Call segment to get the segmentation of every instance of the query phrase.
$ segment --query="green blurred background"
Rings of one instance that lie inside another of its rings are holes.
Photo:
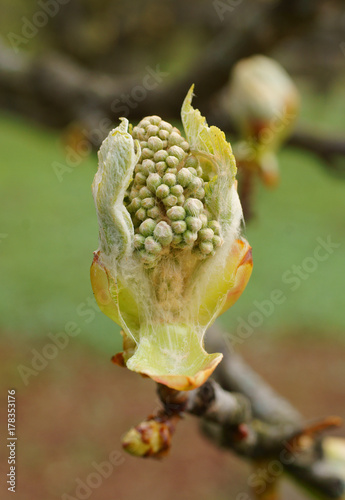
[[[109,358],[122,347],[118,327],[95,308],[88,274],[93,251],[97,249],[97,221],[90,188],[97,166],[96,148],[80,154],[74,167],[66,162],[73,139],[88,122],[88,110],[97,108],[96,117],[102,118],[103,109],[91,95],[92,106],[83,105],[57,118],[59,103],[54,102],[54,86],[50,103],[41,87],[23,77],[21,89],[13,83],[27,63],[18,66],[17,56],[29,57],[28,62],[58,55],[93,75],[125,80],[145,73],[146,66],[159,64],[168,72],[167,85],[173,85],[190,72],[195,61],[201,59],[219,36],[238,37],[257,10],[262,17],[268,8],[284,2],[243,2],[220,18],[212,2],[109,2],[69,2],[16,52],[11,47],[8,33],[21,33],[24,15],[29,21],[41,7],[36,2],[2,1],[0,76],[0,120],[1,184],[0,243],[1,265],[0,305],[2,365],[1,390],[16,386],[18,403],[19,462],[17,499],[54,499],[75,492],[75,477],[84,477],[93,470],[91,462],[104,460],[112,449],[120,450],[119,436],[157,406],[153,384],[110,365]],[[337,170],[313,152],[291,144],[279,151],[280,185],[270,191],[257,181],[253,204],[255,216],[246,224],[245,235],[253,248],[254,268],[248,287],[238,303],[218,320],[225,330],[235,332],[240,318],[245,319],[278,287],[287,297],[238,349],[282,394],[290,397],[310,418],[330,413],[344,414],[345,346],[344,276],[345,238],[345,156],[338,155]],[[272,43],[265,53],[278,59],[293,77],[303,98],[297,128],[327,139],[345,141],[345,56],[341,43],[345,39],[342,2],[316,2],[315,11],[301,23],[302,29]],[[180,487],[178,498],[220,499],[234,497],[246,488],[247,466],[205,441],[198,433],[194,421],[187,419],[168,459],[160,466],[126,457],[116,473],[91,494],[99,500],[114,498],[143,498],[172,500]],[[27,386],[20,377],[18,365],[30,366],[34,348],[41,352],[48,340],[47,334],[61,332],[73,320],[81,330],[40,373],[30,377]],[[284,273],[313,255],[318,238],[329,238],[340,246],[303,279],[295,292],[282,279]],[[195,105],[206,115],[223,84],[206,99],[202,91],[199,102],[197,73]],[[56,162],[69,167],[59,180],[54,169]],[[170,96],[177,110],[181,106],[177,92]],[[298,493],[287,490],[286,499],[302,498]],[[178,120],[169,107],[165,119]],[[130,114],[134,123],[140,119],[133,108]],[[23,99],[22,92],[27,86],[34,89]],[[114,112],[111,119],[115,126],[119,117]],[[11,53],[15,70],[9,70]],[[299,2],[307,8],[310,2]],[[134,473],[138,481],[130,481]]]
[[[107,350],[121,347],[117,326],[87,303],[92,296],[88,273],[93,251],[97,249],[97,221],[90,187],[97,167],[97,158],[95,152],[81,160],[79,164],[62,173],[62,182],[58,179],[52,166],[54,161],[66,166],[66,153],[56,132],[30,125],[26,121],[3,113],[0,124],[1,134],[0,140],[4,166],[1,187],[1,196],[5,209],[1,214],[1,232],[6,235],[1,241],[1,251],[6,258],[2,261],[3,284],[0,303],[3,328],[31,338],[44,335],[47,331],[63,329],[68,318],[83,325],[83,333],[77,341],[90,343],[98,349]],[[284,288],[289,299],[267,319],[261,329],[272,335],[306,329],[315,334],[344,337],[345,317],[342,306],[344,297],[344,282],[341,278],[344,267],[344,206],[345,184],[341,178],[330,175],[313,155],[287,146],[280,153],[281,180],[278,188],[270,191],[258,184],[255,203],[256,217],[245,226],[246,236],[253,248],[254,262],[253,275],[243,298],[229,311],[220,318],[224,326],[231,325],[237,316],[246,317],[254,307],[252,302],[267,299],[274,288]],[[302,100],[301,123],[312,126],[318,123],[320,129],[340,131],[345,122],[345,93],[340,90],[320,102],[317,94],[307,93]],[[327,236],[341,246],[324,262],[320,262],[315,272],[309,272],[296,292],[282,282],[282,275],[294,265],[301,265],[305,257],[312,257],[319,237],[327,241]]]

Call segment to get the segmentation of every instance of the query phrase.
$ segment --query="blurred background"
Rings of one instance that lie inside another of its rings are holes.
[[[119,444],[122,435],[158,407],[154,383],[111,364],[110,357],[122,348],[119,328],[100,312],[94,302],[88,275],[93,251],[97,249],[98,229],[90,186],[97,167],[96,149],[121,116],[126,116],[134,124],[147,114],[157,114],[179,127],[179,110],[188,88],[195,82],[194,104],[211,123],[223,127],[232,145],[241,139],[228,99],[230,73],[240,59],[261,53],[278,61],[292,77],[300,96],[300,111],[285,145],[279,149],[275,185],[269,188],[259,172],[240,177],[248,215],[244,234],[253,248],[254,268],[252,277],[240,301],[218,321],[237,351],[284,396],[309,419],[336,414],[345,417],[345,313],[344,308],[345,204],[345,6],[343,1],[215,0],[164,1],[150,0],[123,2],[112,0],[0,0],[0,118],[1,192],[0,237],[1,269],[0,300],[0,379],[2,399],[10,387],[17,390],[17,500],[66,498],[180,500],[241,499],[248,489],[249,466],[225,451],[217,449],[198,432],[197,423],[189,416],[179,425],[170,455],[161,462],[136,459],[124,454]],[[87,490],[80,486],[113,451],[118,458],[111,475]],[[281,290],[285,299],[265,315],[264,306],[275,289]],[[305,498],[295,487],[285,484],[284,498],[291,500]],[[5,446],[1,447],[1,476],[7,473]],[[1,411],[1,435],[6,433],[6,413]],[[250,333],[243,339],[241,327]]]

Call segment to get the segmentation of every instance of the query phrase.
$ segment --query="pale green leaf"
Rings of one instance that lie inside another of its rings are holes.
[[[99,166],[92,187],[99,223],[101,249],[107,254],[111,253],[118,258],[130,251],[134,234],[133,225],[130,216],[123,203],[126,191],[132,179],[134,168],[140,157],[140,147],[138,142],[133,140],[132,136],[128,133],[128,120],[123,118],[121,124],[111,132],[103,142],[98,154],[99,160]]]

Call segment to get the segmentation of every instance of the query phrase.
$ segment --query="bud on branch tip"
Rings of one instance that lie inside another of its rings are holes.
[[[91,269],[91,281],[96,300],[101,310],[122,327],[124,346],[123,359],[127,368],[148,376],[158,382],[178,390],[190,390],[203,384],[221,360],[222,354],[207,354],[203,345],[204,332],[216,318],[236,301],[246,286],[252,270],[251,249],[246,240],[240,237],[242,211],[236,188],[236,164],[231,148],[223,132],[214,126],[208,127],[205,118],[191,105],[193,86],[185,98],[181,112],[185,138],[177,128],[155,115],[144,118],[132,130],[125,118],[102,143],[99,153],[99,165],[92,187],[99,224],[99,249],[95,254]]]

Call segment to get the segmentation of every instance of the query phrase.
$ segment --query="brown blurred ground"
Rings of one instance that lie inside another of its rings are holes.
[[[17,364],[28,363],[29,358],[24,359],[33,347],[40,348],[42,344],[18,347],[6,334],[0,343],[1,363],[1,398],[6,400],[6,380],[17,380],[17,485],[16,500],[59,500],[65,492],[75,499],[76,477],[84,481],[95,470],[92,463],[106,461],[113,450],[118,450],[120,463],[106,480],[87,497],[96,500],[174,500],[214,500],[237,499],[239,494],[247,491],[246,479],[250,470],[248,465],[225,451],[217,449],[198,432],[196,420],[189,416],[178,426],[170,455],[161,461],[136,459],[122,452],[120,445],[121,434],[156,409],[158,404],[154,384],[150,381],[111,364],[106,355],[92,352],[90,348],[75,342],[62,352],[36,377],[31,377],[26,388],[17,375]],[[264,341],[258,337],[245,344],[242,349],[245,358],[282,394],[291,400],[308,419],[333,414],[345,416],[345,360],[343,344],[314,339],[312,343],[301,335],[282,340]],[[296,500],[306,498],[293,488],[285,485],[284,500]],[[4,439],[1,439],[1,477],[7,473]],[[6,432],[5,413],[1,413],[1,436]],[[7,491],[1,498],[12,498]],[[344,428],[337,433],[345,435]]]

